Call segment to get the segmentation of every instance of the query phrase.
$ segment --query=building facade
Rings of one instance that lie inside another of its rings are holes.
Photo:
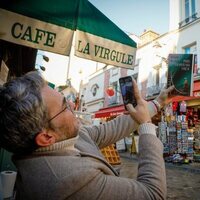
[[[200,0],[169,0],[170,6],[169,32],[159,36],[159,35],[151,40],[144,42],[142,41],[137,51],[136,58],[136,63],[139,68],[138,81],[139,86],[141,91],[144,98],[149,99],[153,98],[159,93],[162,88],[166,86],[167,80],[167,72],[168,68],[167,61],[168,55],[172,53],[181,54],[194,54],[194,95],[199,95],[199,93],[195,92],[198,88],[200,75],[200,40],[199,36],[200,28]],[[142,34],[143,38],[147,34],[149,34],[149,30]]]
[[[194,96],[200,96],[200,85],[199,81],[200,77],[200,40],[199,36],[200,30],[200,0],[169,0],[169,30],[167,33],[160,35],[152,30],[146,30],[139,39],[133,34],[134,40],[138,42],[138,46],[136,54],[135,66],[133,70],[128,70],[124,68],[116,68],[112,66],[105,66],[101,73],[96,74],[94,77],[90,78],[88,83],[85,87],[84,104],[86,111],[94,113],[103,108],[115,107],[123,104],[119,90],[119,84],[118,82],[119,78],[128,75],[133,75],[137,81],[143,97],[147,100],[155,98],[166,85],[167,81],[168,64],[167,59],[169,54],[184,54],[190,53],[195,55],[194,60]],[[114,95],[110,96],[106,93],[108,88],[114,89]],[[92,90],[97,90],[98,94],[95,96],[92,95]]]
[[[103,69],[102,69],[97,72],[91,75],[90,76],[88,82],[85,84],[81,84],[80,89],[80,99],[81,103],[80,110],[84,112],[88,112],[93,113],[103,107],[104,103],[104,76]]]

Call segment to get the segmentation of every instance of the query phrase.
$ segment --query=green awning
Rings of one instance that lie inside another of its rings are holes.
[[[136,48],[136,43],[125,33],[87,0],[61,0],[57,1],[53,0],[29,0],[31,1],[23,0],[14,1],[6,0],[1,0],[0,5],[0,39],[27,46],[68,56],[70,53],[73,37],[75,40],[75,55],[84,58],[103,63],[121,67],[133,68],[134,64]]]

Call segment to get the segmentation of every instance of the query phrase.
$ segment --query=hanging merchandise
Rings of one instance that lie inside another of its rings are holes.
[[[165,116],[172,116],[173,114],[173,105],[171,103],[167,105],[165,109]]]
[[[171,120],[172,115],[173,117],[173,106],[171,103],[167,105],[165,109],[164,117],[166,122],[170,122]]]
[[[189,128],[193,128],[194,126],[194,122],[193,111],[194,109],[193,108],[189,108],[187,111],[186,118],[187,116],[188,126]]]
[[[180,112],[182,113],[186,113],[186,111],[187,105],[185,101],[182,101],[180,104]]]
[[[178,108],[178,102],[173,102],[172,105],[173,111],[176,112]]]
[[[158,125],[158,132],[159,138],[162,142],[164,147],[163,153],[166,161],[176,163],[186,163],[198,160],[200,153],[200,106],[196,107],[187,107],[187,101],[182,101],[180,102],[173,102],[168,104],[164,109],[162,113],[162,121]]]

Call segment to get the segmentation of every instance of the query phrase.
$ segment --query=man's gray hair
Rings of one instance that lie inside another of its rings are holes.
[[[0,146],[11,152],[16,153],[25,154],[34,151],[37,147],[35,140],[36,135],[48,124],[48,117],[47,110],[42,99],[41,94],[41,90],[46,84],[44,80],[37,71],[33,72],[30,72],[23,76],[10,81],[4,84],[4,86],[0,86]]]

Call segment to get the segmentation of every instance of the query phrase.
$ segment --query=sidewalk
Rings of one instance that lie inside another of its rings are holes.
[[[192,173],[196,173],[200,174],[200,163],[192,162],[194,163],[186,164],[177,164],[169,163],[165,163],[166,168],[177,169],[184,170]],[[132,156],[130,153],[131,152],[119,152],[121,158],[132,159],[130,160],[138,161],[137,155],[133,154]]]

